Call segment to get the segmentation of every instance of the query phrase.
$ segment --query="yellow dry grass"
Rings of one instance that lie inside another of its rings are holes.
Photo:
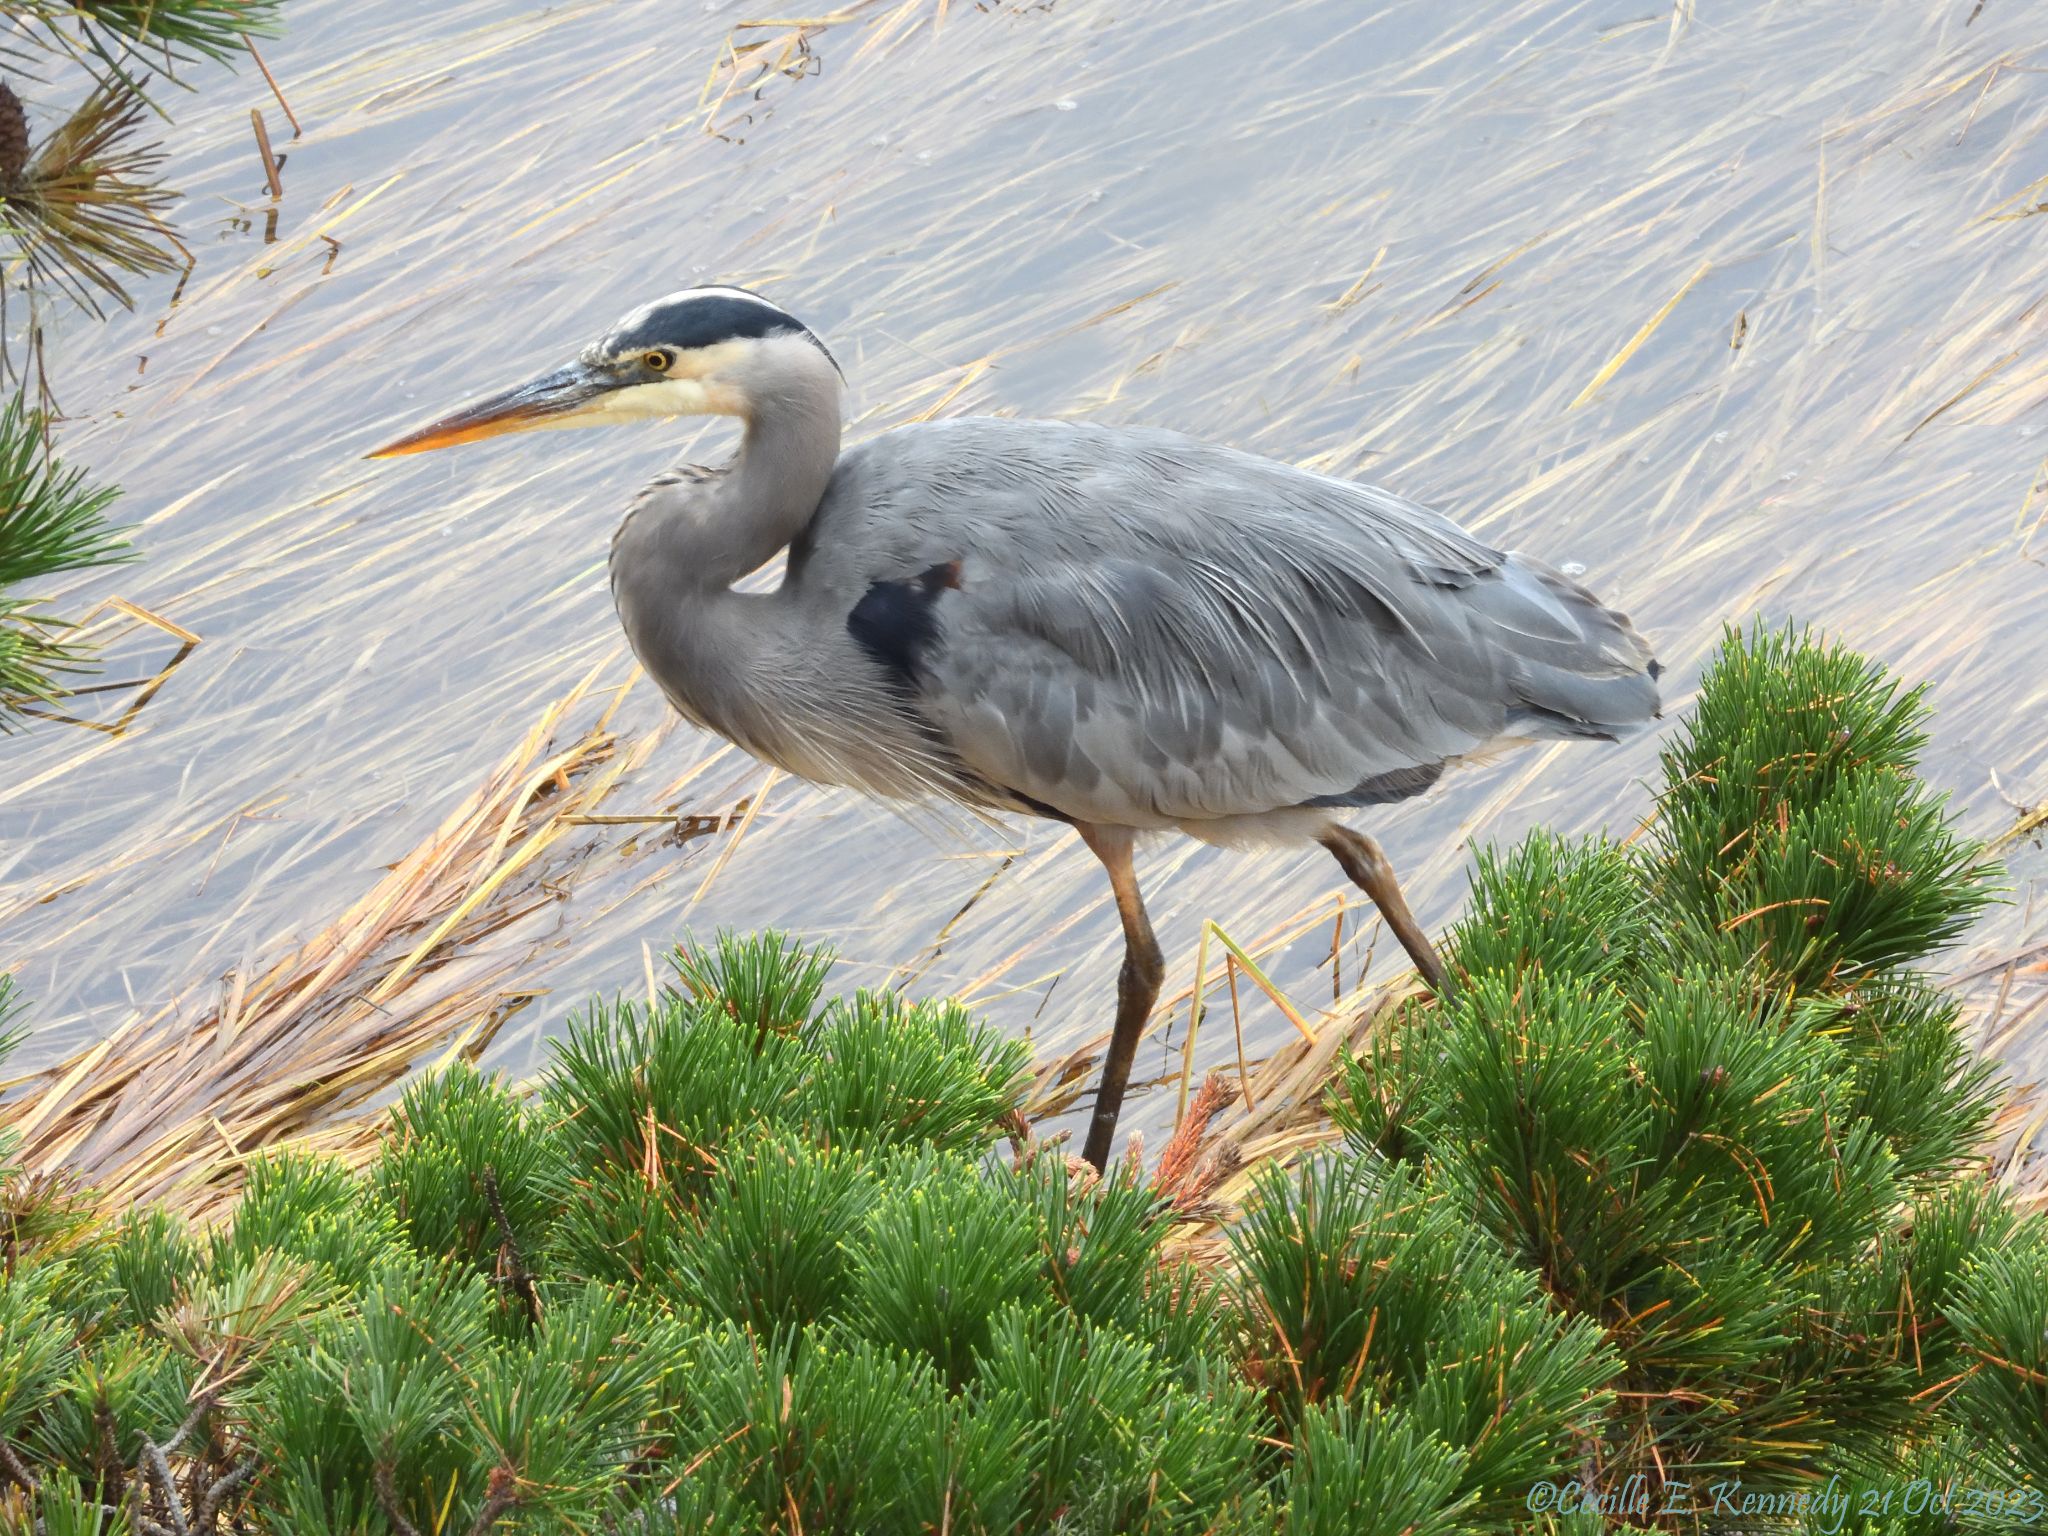
[[[24,1081],[0,1107],[0,1131],[19,1138],[18,1159],[30,1172],[68,1171],[93,1186],[113,1208],[147,1199],[201,1212],[221,1193],[246,1154],[329,1125],[329,1139],[351,1135],[344,1120],[425,1060],[474,1056],[530,994],[520,983],[534,918],[559,904],[562,871],[577,862],[575,829],[654,745],[654,736],[622,745],[610,727],[618,695],[593,722],[569,725],[598,682],[595,671],[547,708],[514,752],[414,850],[313,938],[251,974],[235,970],[222,979],[218,1000],[193,1011],[171,1004]]]

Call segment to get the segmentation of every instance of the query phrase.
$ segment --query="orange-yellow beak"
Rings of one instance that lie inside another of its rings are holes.
[[[574,425],[590,404],[623,382],[598,367],[579,361],[465,407],[371,452],[365,457],[379,459],[413,454],[510,433]]]

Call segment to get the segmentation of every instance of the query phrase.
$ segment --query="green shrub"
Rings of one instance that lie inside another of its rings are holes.
[[[1332,1111],[1358,1158],[1397,1157],[1414,1178],[1387,1182],[1422,1209],[1447,1204],[1536,1277],[1553,1310],[1596,1326],[1619,1359],[1585,1479],[1610,1490],[1639,1478],[1662,1509],[1665,1489],[1738,1475],[1749,1493],[1795,1492],[1830,1474],[1880,1479],[1953,1413],[1974,1413],[1987,1439],[1969,1450],[1985,1476],[2026,1447],[1992,1428],[2032,1409],[2024,1304],[2047,1296],[2038,1250],[2008,1246],[2014,1219],[1974,1171],[2000,1095],[1957,1031],[1955,1006],[1916,973],[1988,899],[1979,851],[1946,826],[1938,799],[1914,777],[1926,706],[1860,657],[1789,634],[1731,634],[1669,750],[1656,827],[1636,850],[1534,835],[1514,851],[1480,855],[1470,910],[1452,935],[1459,989],[1450,1007],[1408,1013],[1342,1074]]]
[[[1732,630],[1701,684],[1698,702],[1664,754],[1665,785],[1652,841],[1648,889],[1655,911],[1692,926],[1694,942],[1755,957],[1770,974],[1802,990],[1831,989],[1887,968],[1914,965],[1957,936],[1990,896],[1971,846],[1947,828],[1940,798],[1914,775],[1928,714],[1923,689],[1901,690],[1874,662],[1792,632],[1756,630],[1746,636]]]
[[[654,1002],[597,1004],[571,1022],[539,1084],[520,1089],[460,1065],[412,1085],[366,1169],[286,1151],[254,1158],[233,1215],[203,1235],[159,1211],[101,1222],[78,1190],[0,1170],[0,1529],[155,1536],[243,1531],[408,1536],[501,1529],[704,1536],[1112,1536],[1594,1535],[1607,1529],[1731,1530],[1713,1490],[1775,1501],[1738,1528],[1810,1534],[2030,1529],[2048,1474],[2048,1238],[1983,1177],[1980,1147],[2000,1098],[1959,1037],[1955,1008],[1917,972],[1984,898],[1975,858],[1911,774],[1922,706],[1857,659],[1783,636],[1733,637],[1668,765],[1657,832],[1633,848],[1537,837],[1479,860],[1470,909],[1453,934],[1454,1000],[1405,1006],[1338,1075],[1330,1110],[1346,1144],[1258,1178],[1220,1265],[1169,1257],[1173,1206],[1128,1166],[1097,1180],[1044,1144],[1002,1148],[1027,1087],[1025,1053],[951,1004],[824,994],[827,961],[772,933],[685,951]],[[1837,854],[1881,828],[1884,868]],[[1755,908],[1795,887],[1808,907]],[[1800,1503],[1846,1487],[1848,1509]]]
[[[1291,1430],[1327,1404],[1396,1410],[1420,1432],[1458,1453],[1452,1486],[1457,1502],[1495,1519],[1512,1518],[1535,1480],[1573,1464],[1575,1443],[1598,1431],[1619,1365],[1592,1323],[1562,1316],[1545,1302],[1535,1278],[1474,1227],[1467,1210],[1406,1169],[1380,1165],[1369,1155],[1323,1159],[1291,1175],[1269,1170],[1261,1176],[1257,1202],[1233,1235],[1252,1376],[1264,1386],[1275,1421]]]

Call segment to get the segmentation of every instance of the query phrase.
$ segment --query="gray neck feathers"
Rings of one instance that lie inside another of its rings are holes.
[[[818,347],[803,337],[786,335],[762,343],[737,377],[726,381],[748,401],[741,446],[732,464],[715,476],[664,477],[645,491],[614,540],[613,573],[615,586],[630,582],[647,597],[668,602],[723,591],[788,546],[804,529],[815,512],[839,457],[841,429],[838,374]]]
[[[691,500],[690,512],[665,532],[681,567],[677,572],[695,590],[725,589],[787,547],[809,524],[838,460],[841,437],[838,375],[821,351],[805,338],[790,336],[764,342],[736,385],[744,391],[750,406],[739,451],[730,468]]]
[[[730,467],[715,476],[666,478],[646,490],[615,536],[610,564],[615,602],[636,654],[683,714],[776,761],[777,718],[769,705],[792,667],[804,665],[802,637],[791,632],[792,615],[769,598],[731,591],[733,584],[772,559],[801,533],[814,515],[836,465],[840,444],[839,375],[823,352],[805,337],[788,335],[761,344],[732,383],[749,402],[741,447]]]

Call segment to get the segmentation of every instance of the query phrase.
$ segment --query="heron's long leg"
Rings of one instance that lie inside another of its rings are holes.
[[[1135,1052],[1163,980],[1164,962],[1142,901],[1133,861],[1134,834],[1130,829],[1076,824],[1079,834],[1104,865],[1112,886],[1125,932],[1126,952],[1119,979],[1117,1013],[1099,1082],[1094,1112],[1082,1154],[1099,1172],[1106,1168]]]
[[[1321,833],[1320,841],[1335,857],[1348,877],[1366,892],[1434,992],[1443,995],[1445,972],[1437,953],[1408,908],[1385,853],[1373,838],[1334,822]]]

